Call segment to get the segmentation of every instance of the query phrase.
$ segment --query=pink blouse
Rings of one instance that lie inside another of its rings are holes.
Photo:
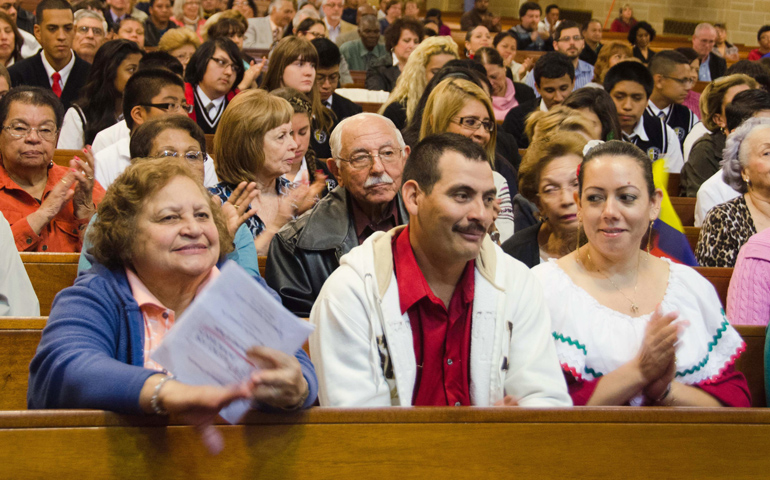
[[[727,301],[727,315],[732,325],[753,325],[766,326],[770,320],[770,229],[767,229],[750,237],[748,241],[740,250],[736,264],[730,282]]]

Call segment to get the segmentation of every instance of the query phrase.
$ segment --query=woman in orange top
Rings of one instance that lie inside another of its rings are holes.
[[[0,210],[11,225],[17,250],[24,251],[79,252],[82,246],[81,232],[85,229],[105,191],[94,179],[94,161],[89,147],[83,150],[83,158],[75,157],[71,160],[69,169],[55,164],[52,160],[63,118],[63,107],[51,90],[34,87],[18,87],[9,92],[0,102],[0,154],[2,161],[0,172]]]

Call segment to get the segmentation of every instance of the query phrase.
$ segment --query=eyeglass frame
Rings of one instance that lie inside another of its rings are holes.
[[[26,139],[33,131],[37,132],[38,137],[42,140],[51,143],[55,142],[59,130],[55,125],[51,133],[52,137],[51,139],[45,138],[47,135],[42,134],[40,130],[41,126],[35,127],[30,126],[23,122],[18,122],[22,125],[26,126],[27,130],[24,134],[20,135],[11,132],[11,130],[14,126],[13,124],[5,126],[2,126],[2,130],[7,131],[10,136],[15,139]]]
[[[213,61],[224,71],[226,71],[228,67],[229,68],[231,69],[233,73],[237,73],[237,69],[236,64],[232,61],[226,64],[223,63],[226,62],[222,59],[212,56],[209,60],[209,61]]]
[[[83,25],[77,26],[75,28],[76,33],[87,34],[89,29],[93,32],[94,36],[105,36],[105,30],[100,27],[88,26]]]
[[[203,163],[207,162],[208,156],[206,152],[200,151],[193,151],[182,153],[171,150],[164,150],[157,154],[153,155],[154,158],[182,158],[190,162],[195,161]],[[190,154],[197,154],[197,158],[189,158],[186,156]]]
[[[694,86],[697,81],[698,80],[696,80],[692,78],[679,78],[667,75],[660,75],[664,78],[670,79],[675,81],[681,85],[681,86],[686,87],[688,83],[692,86]]]
[[[574,35],[576,36],[572,36],[560,37],[560,38],[555,41],[557,42],[567,42],[571,40],[575,42],[584,41],[584,36],[580,35]]]
[[[176,105],[176,108],[173,109],[174,112],[180,109],[184,111],[188,114],[194,112],[194,106],[189,104],[183,103],[176,104],[176,103],[169,102],[167,103],[162,103],[142,104],[138,105],[146,108],[148,107],[157,108],[171,113],[172,106]]]
[[[335,159],[349,164],[352,169],[357,170],[362,170],[371,168],[374,163],[374,158],[377,157],[383,165],[390,165],[392,161],[401,160],[404,150],[402,147],[394,147],[384,146],[375,152],[373,151],[360,151],[351,155],[366,155],[368,158],[367,165],[356,166],[352,163],[354,160],[353,158],[345,159],[341,157],[335,157]],[[385,161],[381,155],[381,151],[386,148],[393,148],[394,152],[397,152],[393,159],[389,161]]]
[[[454,122],[454,118],[452,121],[461,126],[475,131],[484,126],[485,130],[490,134],[495,131],[497,127],[496,122],[490,119],[486,120],[492,127],[487,127],[484,125],[484,121],[474,116],[468,116],[466,117],[459,117],[456,122]],[[464,125],[463,122],[466,119],[471,119],[479,122],[479,125],[475,127],[468,125]]]

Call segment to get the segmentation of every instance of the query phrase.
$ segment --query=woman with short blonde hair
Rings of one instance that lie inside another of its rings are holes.
[[[593,82],[603,85],[605,73],[614,65],[622,61],[633,57],[633,50],[628,44],[614,41],[605,43],[598,55],[597,61],[594,66],[594,75]]]
[[[174,28],[165,33],[159,41],[158,50],[167,52],[176,58],[186,68],[194,53],[201,44],[200,40],[196,34],[189,30],[184,28]]]

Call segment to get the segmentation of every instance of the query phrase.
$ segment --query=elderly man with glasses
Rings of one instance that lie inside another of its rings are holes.
[[[105,43],[107,30],[107,23],[101,15],[101,14],[87,9],[83,9],[76,12],[74,16],[75,34],[72,47],[78,57],[90,63],[93,63],[95,55],[99,48]]]
[[[343,120],[333,131],[330,140],[332,157],[326,163],[340,185],[322,199],[313,209],[284,226],[273,239],[269,248],[266,275],[266,282],[278,292],[285,307],[301,317],[307,317],[326,279],[339,265],[340,257],[362,243],[375,232],[389,230],[407,222],[408,217],[399,193],[403,168],[410,151],[397,128],[389,119],[373,113],[362,113]]]

